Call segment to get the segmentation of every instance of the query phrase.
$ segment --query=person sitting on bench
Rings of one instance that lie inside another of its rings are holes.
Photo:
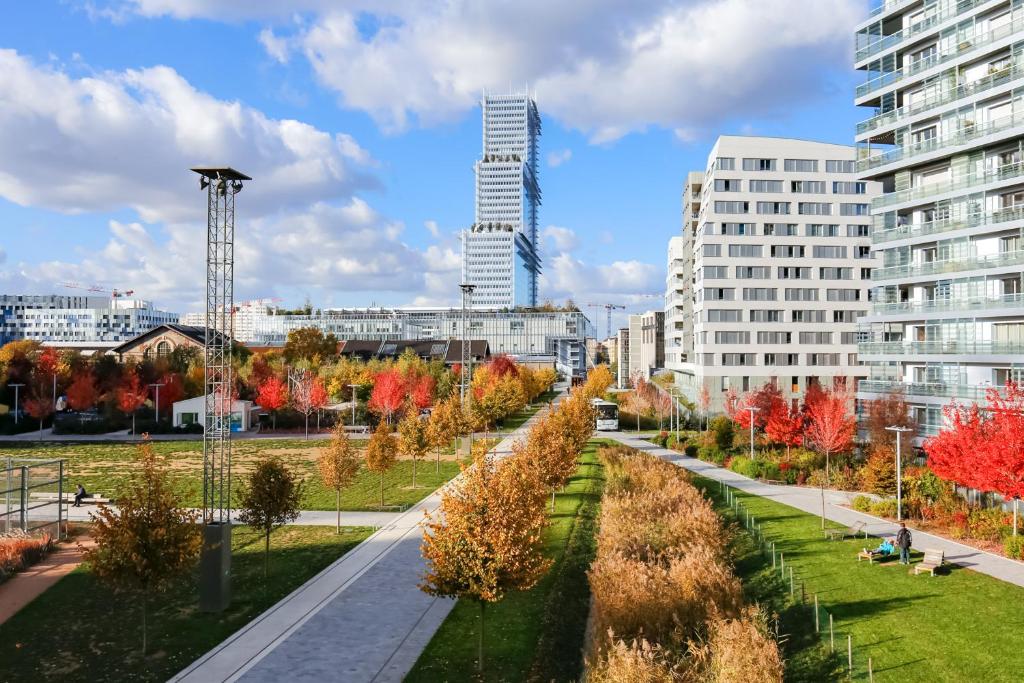
[[[890,539],[884,539],[878,548],[868,551],[867,547],[863,549],[865,553],[869,552],[873,556],[878,556],[882,557],[894,554],[896,549]]]
[[[80,507],[81,503],[84,498],[88,497],[88,494],[82,484],[78,484],[74,498],[74,502],[73,507]]]

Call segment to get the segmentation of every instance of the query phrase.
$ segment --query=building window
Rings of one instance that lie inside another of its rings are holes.
[[[840,203],[840,215],[845,216],[865,216],[870,215],[870,205],[865,203]]]
[[[832,211],[832,206],[830,203],[814,202],[800,202],[798,206],[799,214],[804,215],[831,215]]]
[[[754,235],[754,224],[742,223],[722,223],[722,235],[735,236]]]
[[[718,157],[716,160],[715,167],[716,170],[732,171],[735,170],[735,158]]]
[[[826,190],[826,186],[825,181],[791,181],[791,191],[795,193],[824,194]]]
[[[757,204],[757,213],[764,215],[786,215],[790,213],[790,202],[763,202],[759,201]]]
[[[164,358],[170,356],[172,351],[172,346],[168,341],[164,340],[158,343],[156,347],[156,354],[157,358]]]
[[[744,201],[715,201],[715,211],[718,213],[736,213],[745,214],[749,212],[749,203]]]
[[[787,172],[817,172],[818,168],[818,160],[794,159],[786,159],[784,162],[784,170]]]
[[[736,179],[716,179],[714,183],[714,190],[720,192],[737,192],[741,191],[741,181]]]
[[[761,257],[762,253],[762,245],[731,244],[733,245],[729,245],[728,252],[730,257],[746,257],[750,258],[755,257]]]
[[[856,173],[856,163],[852,160],[826,160],[826,173]]]
[[[866,182],[848,181],[833,181],[833,194],[857,194],[859,195],[866,194]]]
[[[813,248],[813,258],[847,258],[847,250],[846,246],[833,246],[815,245]]]
[[[783,185],[783,181],[779,180],[749,180],[749,191],[752,192],[775,193],[780,193],[784,191]]]
[[[743,158],[743,171],[776,171],[776,159],[756,158]]]

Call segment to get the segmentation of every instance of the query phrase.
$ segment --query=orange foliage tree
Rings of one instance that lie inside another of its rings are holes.
[[[256,400],[261,408],[271,411],[272,417],[272,425],[276,430],[276,413],[288,403],[288,389],[286,383],[281,379],[273,375],[269,375],[258,386],[256,396]]]
[[[391,431],[391,427],[384,422],[380,422],[369,440],[366,452],[366,461],[367,469],[380,475],[380,508],[384,508],[384,474],[394,466],[397,453],[397,445]]]
[[[67,391],[67,401],[69,406],[76,411],[84,411],[93,408],[96,404],[98,394],[94,377],[90,369],[83,369],[76,373],[72,382]]]
[[[403,377],[395,368],[377,374],[374,378],[374,384],[368,404],[368,408],[390,424],[393,416],[403,405],[406,395],[406,384]]]
[[[147,396],[147,392],[138,375],[132,368],[127,369],[117,390],[117,406],[123,413],[132,415],[132,433],[136,434],[135,424],[136,412],[145,402]]]

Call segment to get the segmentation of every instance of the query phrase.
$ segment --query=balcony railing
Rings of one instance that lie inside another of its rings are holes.
[[[869,12],[869,17],[875,16],[884,12],[894,10],[903,6],[908,5],[916,1],[917,0],[885,0]]]
[[[986,399],[988,389],[1001,389],[1001,387],[976,385],[950,384],[940,382],[926,383],[908,383],[890,380],[876,380],[866,379],[858,382],[858,392],[887,393],[894,391],[901,391],[907,396],[920,396],[963,399],[963,400],[980,401]]]
[[[877,244],[900,239],[936,234],[985,225],[991,225],[1024,219],[1024,207],[1013,207],[992,212],[974,214],[961,218],[947,218],[913,224],[909,223],[873,233],[873,243]]]
[[[872,280],[882,280],[903,277],[923,276],[1024,264],[1024,250],[1015,250],[991,255],[967,257],[921,263],[913,263],[877,268],[871,272]]]
[[[858,86],[856,90],[856,96],[860,97],[885,87],[905,77],[911,76],[933,67],[943,64],[958,58],[972,50],[992,44],[1024,29],[1024,15],[1009,23],[995,28],[976,37],[964,37],[957,45],[956,50],[945,54],[936,54],[930,57],[918,60],[892,72],[885,73]],[[859,125],[857,133],[862,132]]]
[[[1017,308],[1024,307],[1024,294],[1008,294],[998,297],[979,297],[963,299],[945,298],[920,301],[893,302],[889,303],[879,302],[873,303],[872,312],[878,314],[922,313],[943,312],[969,313],[975,311],[1005,308]]]
[[[990,183],[1009,179],[1024,178],[1024,162],[1007,163],[993,169],[988,169],[980,174],[972,174],[947,181],[927,184],[877,196],[872,201],[872,208],[877,209],[892,205],[954,191],[967,190]]]
[[[857,166],[861,172],[901,160],[909,159],[929,153],[939,149],[958,146],[979,138],[1018,126],[1024,125],[1024,112],[1003,117],[978,125],[968,119],[959,120],[961,129],[955,132],[897,148],[859,160]]]
[[[879,114],[858,124],[857,133],[859,134],[898,122],[911,116],[991,89],[1024,75],[1024,64],[1014,62],[1010,66],[971,82],[962,84],[950,90],[937,93],[891,111]]]
[[[858,347],[858,355],[878,355],[882,354],[891,355],[953,354],[960,355],[1004,355],[1024,353],[1024,342],[1002,342],[967,340],[942,340],[940,341],[931,341],[859,342]]]
[[[895,33],[881,37],[857,49],[855,55],[855,61],[860,61],[885,50],[913,37],[917,36],[931,29],[947,19],[966,13],[989,0],[951,0],[934,13],[918,22]]]

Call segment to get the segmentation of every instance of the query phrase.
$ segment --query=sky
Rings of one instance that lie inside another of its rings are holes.
[[[688,170],[704,170],[709,149],[720,134],[783,136],[852,144],[855,123],[869,114],[853,107],[852,30],[868,11],[868,0],[218,0],[37,0],[6,4],[0,30],[0,293],[75,294],[64,282],[129,291],[175,312],[201,310],[204,284],[205,201],[190,166],[231,165],[254,178],[237,197],[235,299],[278,297],[285,306],[436,305],[457,302],[460,254],[458,233],[473,222],[473,162],[481,155],[480,93],[531,88],[541,113],[542,265],[541,300],[625,304],[630,312],[662,307],[667,240],[681,231],[681,190]],[[605,312],[584,307],[602,334]]]

